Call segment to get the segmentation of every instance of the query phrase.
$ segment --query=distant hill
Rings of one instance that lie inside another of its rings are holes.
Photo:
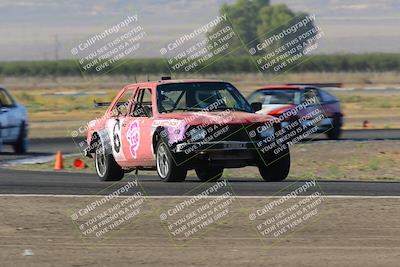
[[[0,0],[0,47],[0,61],[9,60],[38,60],[60,58],[71,58],[70,49],[84,39],[107,28],[123,19],[126,14],[131,10],[139,15],[139,22],[145,29],[148,35],[143,44],[146,48],[141,50],[137,57],[159,57],[160,46],[182,35],[211,20],[217,15],[220,5],[225,2],[230,3],[234,0],[136,0],[88,0],[84,1],[72,0]],[[325,37],[321,42],[318,53],[351,52],[355,53],[372,52],[399,52],[400,36],[398,26],[400,22],[400,0],[360,0],[356,1],[346,0],[272,0],[272,3],[286,3],[290,8],[317,14],[317,22],[325,32]]]

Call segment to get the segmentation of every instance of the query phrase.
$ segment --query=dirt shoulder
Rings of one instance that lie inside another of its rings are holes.
[[[320,265],[322,263],[326,266],[394,266],[398,264],[400,253],[400,229],[398,225],[398,215],[400,211],[399,199],[357,199],[327,198],[319,210],[319,214],[312,220],[308,221],[288,235],[276,238],[261,238],[254,224],[249,219],[249,215],[255,207],[262,207],[272,199],[236,199],[226,219],[210,225],[199,235],[182,239],[172,238],[166,227],[160,220],[160,211],[168,210],[183,199],[146,199],[140,213],[136,219],[123,225],[105,239],[84,238],[70,217],[72,213],[99,198],[29,197],[2,197],[0,210],[2,217],[0,224],[0,259],[4,266],[160,266],[282,266]],[[21,255],[26,249],[33,253],[32,257]]]

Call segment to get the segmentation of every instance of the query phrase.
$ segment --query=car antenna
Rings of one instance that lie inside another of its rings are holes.
[[[136,74],[134,75],[135,83],[139,83],[137,82],[137,78]]]
[[[150,82],[149,75],[148,73],[147,76],[147,81]]]

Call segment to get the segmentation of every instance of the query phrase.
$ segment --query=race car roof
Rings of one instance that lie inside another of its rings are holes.
[[[287,85],[273,85],[271,86],[267,86],[259,88],[255,91],[268,90],[302,90],[306,87],[305,86],[301,86]]]
[[[192,83],[211,82],[224,82],[226,81],[218,80],[192,79],[184,79],[180,80],[176,79],[177,80],[164,80],[152,81],[130,84],[129,87],[140,87],[152,85],[172,84],[175,83]]]

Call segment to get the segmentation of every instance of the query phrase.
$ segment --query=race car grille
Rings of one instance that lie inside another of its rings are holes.
[[[201,140],[206,140],[211,142],[226,141],[250,141],[248,132],[254,127],[252,125],[232,124],[226,124],[224,125],[217,125],[197,126],[193,126],[188,129],[188,136],[190,139],[190,133],[194,133],[201,130],[206,134],[202,136]]]

